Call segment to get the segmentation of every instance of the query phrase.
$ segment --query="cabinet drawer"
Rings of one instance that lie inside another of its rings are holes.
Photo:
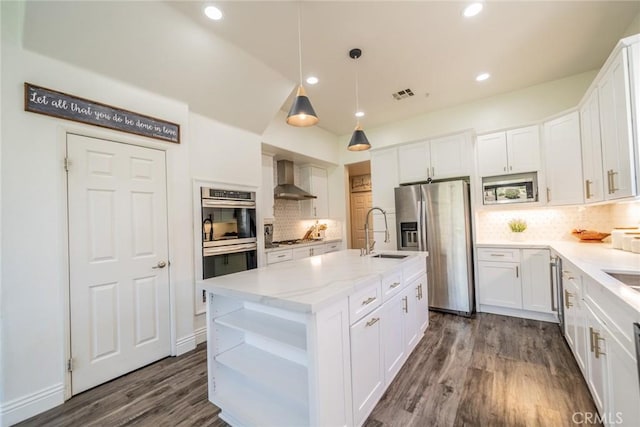
[[[325,246],[325,253],[339,251],[341,246],[341,242],[335,242],[333,243],[326,243]]]
[[[478,260],[482,261],[505,262],[520,262],[520,250],[511,248],[478,248],[477,252],[478,254]]]
[[[423,274],[426,270],[426,260],[422,257],[417,257],[419,258],[407,264],[403,269],[403,274],[404,282],[408,283],[414,280]]]
[[[379,280],[374,280],[367,286],[349,297],[349,305],[350,323],[352,324],[370,312],[377,307],[381,305],[382,301],[381,294],[381,285]]]
[[[391,273],[385,276],[382,281],[382,288],[383,300],[387,301],[393,296],[399,292],[403,287],[403,283],[402,276],[402,271],[396,271],[398,272]]]
[[[267,254],[267,264],[272,264],[280,262],[287,261],[291,260],[293,257],[292,250],[287,250],[283,251],[269,252]]]

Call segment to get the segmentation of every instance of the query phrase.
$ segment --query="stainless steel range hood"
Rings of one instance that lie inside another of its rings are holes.
[[[274,199],[298,200],[298,201],[302,200],[315,199],[317,197],[294,185],[294,167],[293,162],[286,160],[279,160],[277,163],[277,185],[274,189]]]

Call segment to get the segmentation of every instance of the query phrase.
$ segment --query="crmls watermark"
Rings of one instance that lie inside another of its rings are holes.
[[[575,412],[572,416],[572,420],[574,424],[583,425],[595,425],[599,424],[608,425],[617,425],[623,423],[623,418],[621,412],[611,413],[605,413],[601,415],[596,412]]]

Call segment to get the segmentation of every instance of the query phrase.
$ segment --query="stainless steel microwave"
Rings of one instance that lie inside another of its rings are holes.
[[[487,205],[496,204],[518,203],[537,202],[538,198],[537,173],[528,173],[526,174],[521,174],[495,177],[483,178],[483,204]]]

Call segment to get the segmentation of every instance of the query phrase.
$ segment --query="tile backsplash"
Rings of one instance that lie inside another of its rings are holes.
[[[276,199],[273,224],[274,225],[273,236],[273,241],[289,240],[302,238],[308,229],[315,224],[316,220],[305,219],[301,219],[300,202],[291,200]],[[318,219],[319,224],[326,224],[325,239],[336,239],[341,238],[341,222],[328,219]]]
[[[528,226],[524,234],[524,240],[577,240],[571,234],[572,229],[577,228],[608,232],[614,227],[627,226],[640,226],[640,202],[623,202],[619,203],[595,206],[561,207],[546,207],[526,209],[481,210],[476,212],[476,238],[478,242],[500,240],[508,240],[511,234],[507,224],[511,219],[518,218],[524,219]],[[604,241],[610,241],[610,237]]]

